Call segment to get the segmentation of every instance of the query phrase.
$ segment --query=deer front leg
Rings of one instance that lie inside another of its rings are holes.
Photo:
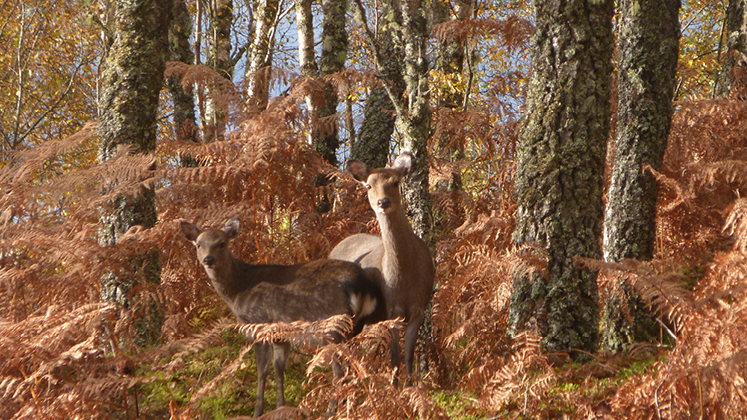
[[[424,318],[422,314],[416,316],[414,315],[406,327],[405,336],[405,362],[407,377],[407,385],[412,385],[412,378],[415,346],[418,336],[419,330]]]
[[[400,347],[399,343],[400,339],[400,328],[392,328],[390,331],[391,335],[392,335],[390,343],[391,361],[391,365],[394,370],[394,375],[392,380],[392,384],[397,387],[398,383],[398,379],[400,362]]]
[[[271,344],[261,343],[255,343],[254,346],[257,369],[257,397],[255,407],[254,417],[258,417],[262,415],[264,406],[264,392],[266,381],[269,371],[269,353],[271,348]]]

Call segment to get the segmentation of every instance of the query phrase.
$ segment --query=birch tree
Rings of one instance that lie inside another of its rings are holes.
[[[113,11],[114,39],[107,56],[103,78],[104,89],[99,124],[100,143],[98,153],[99,162],[104,163],[123,152],[120,148],[125,147],[137,154],[144,154],[156,151],[157,117],[160,90],[164,82],[164,72],[168,54],[168,32],[172,10],[172,1],[150,0],[125,1],[121,0],[112,2]],[[121,192],[111,198],[107,206],[101,209],[99,243],[105,246],[114,245],[119,238],[133,226],[153,227],[157,220],[154,189],[143,184],[135,196]],[[133,305],[130,295],[134,280],[111,274],[102,279],[102,300],[116,302],[127,309]],[[140,259],[132,262],[134,268],[144,270],[148,281],[159,282],[160,272],[157,249],[143,253]],[[157,317],[145,320],[138,326],[138,334],[143,344],[156,340],[160,331]],[[105,194],[117,187],[113,179],[104,189]],[[152,308],[155,304],[145,304]]]

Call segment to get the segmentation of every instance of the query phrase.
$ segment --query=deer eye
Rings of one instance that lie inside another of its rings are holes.
[[[199,243],[197,243],[196,246],[197,249],[200,249],[201,248],[201,244]]]
[[[366,183],[365,182],[364,187],[368,190],[369,190],[373,187],[370,184]]]
[[[393,184],[394,187],[397,188],[399,187],[400,183],[400,181],[395,181]]]

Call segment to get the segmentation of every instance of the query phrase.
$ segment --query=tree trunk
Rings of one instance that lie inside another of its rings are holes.
[[[747,0],[729,0],[726,13],[726,26],[725,30],[726,40],[726,57],[723,61],[721,67],[717,73],[713,91],[714,97],[724,97],[728,95],[730,91],[733,79],[731,71],[734,66],[739,60],[738,53],[747,54]],[[720,50],[718,55],[722,55]]]
[[[377,62],[377,69],[384,82],[384,86],[377,86],[372,89],[367,98],[364,110],[364,119],[361,125],[358,141],[351,146],[351,158],[364,162],[369,167],[386,167],[390,151],[390,146],[397,116],[391,97],[402,97],[406,89],[402,75],[402,53],[399,30],[402,20],[399,12],[390,1],[381,4],[380,23],[380,32],[375,38],[370,40],[375,46],[375,55],[381,57]],[[356,11],[358,20],[366,21],[359,7]]]
[[[207,64],[223,77],[229,80],[233,80],[233,72],[234,66],[231,56],[231,29],[233,21],[233,0],[211,0],[210,14],[211,22],[211,38],[212,44],[208,53]],[[212,97],[207,104],[207,117],[208,127],[206,131],[206,142],[225,140],[228,118],[228,109],[224,101]],[[217,90],[213,90],[213,95],[220,94]]]
[[[322,32],[322,49],[320,59],[319,77],[322,78],[344,70],[347,58],[348,46],[348,36],[346,30],[346,15],[349,4],[347,0],[322,0],[322,8],[324,18]],[[314,130],[312,137],[312,146],[331,166],[338,166],[337,151],[340,146],[337,111],[338,101],[337,86],[327,81],[324,87],[324,102],[319,109],[319,116],[325,125],[319,130]],[[317,212],[324,213],[332,209],[332,203],[327,188],[321,188],[322,194],[317,201]],[[315,186],[324,187],[330,183],[328,174],[319,173],[315,180]]]
[[[348,0],[322,0],[322,6],[324,18],[322,34],[322,50],[320,58],[320,77],[324,77],[344,70],[348,51],[348,38],[346,30],[346,16],[348,5]],[[314,137],[313,146],[324,158],[327,162],[334,166],[339,165],[336,154],[340,144],[338,129],[339,124],[336,123],[320,131],[318,135]],[[332,117],[337,114],[338,99],[337,87],[330,83],[325,83],[325,101],[320,110],[320,118]]]
[[[246,75],[248,89],[247,110],[249,114],[263,111],[267,106],[269,99],[270,76],[269,72],[259,72],[263,69],[267,70],[272,63],[272,50],[274,42],[274,29],[278,12],[279,4],[278,0],[259,0],[256,5],[254,26],[255,30],[251,48],[247,58]]]
[[[364,111],[364,119],[361,125],[358,141],[354,143],[351,152],[351,159],[362,161],[370,168],[381,168],[386,166],[389,154],[389,148],[395,125],[396,116],[393,105],[385,89],[380,86],[372,89],[366,100]]]
[[[432,247],[434,243],[431,221],[432,200],[429,193],[428,175],[429,171],[429,160],[427,150],[427,143],[430,133],[431,112],[428,79],[429,64],[426,53],[427,41],[429,35],[426,14],[425,3],[421,0],[399,3],[402,22],[401,40],[403,48],[404,71],[402,75],[405,83],[405,97],[391,97],[395,89],[389,90],[390,97],[397,111],[396,126],[402,137],[402,149],[412,151],[414,155],[413,168],[403,189],[405,200],[408,204],[408,214],[414,231]]]
[[[444,108],[452,110],[457,110],[464,107],[465,98],[468,94],[465,90],[457,88],[464,77],[465,45],[452,39],[437,40],[436,47],[436,54],[434,66],[440,77],[447,81],[446,86],[437,90],[437,103],[439,111]],[[464,160],[465,155],[462,142],[453,142],[449,134],[437,127],[435,131],[442,134],[436,137],[437,144],[434,159],[449,162]],[[449,182],[438,182],[433,188],[438,192],[454,192],[462,189],[461,171],[457,167],[451,171]],[[451,21],[449,2],[438,0],[433,3],[433,25]],[[472,11],[471,1],[455,0],[454,5],[454,19],[463,22],[470,18]],[[436,209],[434,213],[435,228],[440,230],[443,226],[444,216]],[[449,124],[443,119],[437,119],[436,124]],[[455,224],[460,225],[461,221]],[[460,195],[459,191],[455,195]]]
[[[514,288],[510,304],[510,326],[513,333],[535,326],[543,338],[543,345],[548,352],[594,351],[597,345],[599,304],[595,272],[584,270],[572,261],[575,256],[601,258],[599,239],[601,235],[603,210],[602,197],[606,143],[609,131],[611,58],[613,47],[612,28],[613,0],[590,2],[572,0],[567,2],[534,2],[535,28],[532,53],[533,70],[528,89],[527,114],[517,147],[517,161],[516,188],[518,211],[514,241],[517,246],[535,244],[546,251],[548,259],[546,278],[540,273],[528,274],[520,269],[514,273]]]
[[[181,76],[173,76],[168,79],[168,88],[171,95],[174,109],[174,127],[176,140],[198,142],[194,105],[194,96],[191,89],[184,89],[181,84]],[[194,58],[189,39],[192,32],[192,19],[184,0],[174,0],[173,19],[169,34],[169,60],[191,64]]]
[[[619,261],[626,258],[648,260],[653,257],[656,234],[655,223],[658,186],[652,174],[643,170],[644,164],[658,170],[662,164],[673,111],[672,102],[679,49],[679,14],[680,0],[625,0],[620,2],[621,13],[619,29],[618,121],[614,163],[608,195],[604,229],[603,251],[605,261]],[[658,328],[639,296],[623,286],[631,320],[619,310],[621,303],[616,296],[606,301],[602,321],[602,346],[618,352],[633,341],[649,341],[655,338]]]
[[[107,57],[103,78],[104,89],[99,127],[100,144],[97,158],[101,163],[114,157],[119,146],[130,146],[135,153],[149,153],[155,151],[159,97],[168,51],[168,31],[171,18],[172,2],[155,0],[113,1],[114,14],[115,38]],[[146,228],[153,227],[157,220],[154,190],[143,186],[136,196],[120,195],[113,199],[106,208],[101,210],[101,225],[99,241],[103,246],[112,245],[132,226],[141,225]],[[124,278],[122,273],[111,273],[102,280],[102,300],[116,302],[125,308],[129,308],[136,304],[146,313],[137,323],[137,340],[139,344],[148,344],[157,339],[160,332],[160,318],[154,302],[138,302],[129,296],[134,279]],[[160,270],[158,259],[158,250],[145,253],[132,262],[133,272],[145,267],[146,281],[159,282]],[[108,185],[105,189],[110,190],[115,185]]]
[[[314,33],[312,7],[313,0],[298,0],[296,4],[296,20],[298,31],[299,65],[301,75],[310,78],[316,78],[318,75],[318,67],[316,62],[314,46]],[[309,124],[308,129],[307,139],[310,145],[312,143],[314,127],[313,123],[318,107],[314,100],[314,95],[307,95],[305,99]]]

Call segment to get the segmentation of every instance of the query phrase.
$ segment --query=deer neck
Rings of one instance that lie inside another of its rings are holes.
[[[253,285],[249,280],[250,269],[251,265],[232,256],[229,264],[219,264],[213,269],[208,271],[211,282],[217,293],[223,297],[232,300],[241,291]]]
[[[401,210],[387,214],[378,213],[377,218],[380,226],[384,248],[387,259],[391,260],[394,258],[401,260],[408,258],[412,254],[413,243],[412,239],[414,234],[404,211]]]

